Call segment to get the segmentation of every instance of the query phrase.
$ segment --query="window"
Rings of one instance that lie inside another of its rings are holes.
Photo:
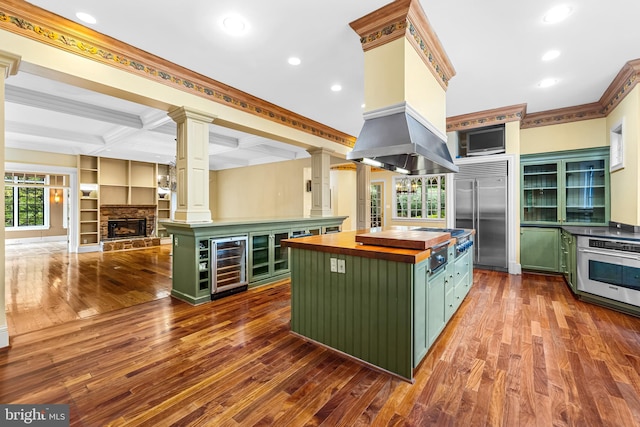
[[[48,195],[49,189],[45,186],[48,181],[47,175],[31,174],[25,174],[7,173],[5,176],[5,227],[16,229],[37,229],[48,228],[49,224],[49,210]]]
[[[394,177],[395,201],[394,218],[419,219],[445,219],[445,175],[428,175],[426,176],[413,176],[409,177],[405,176]]]

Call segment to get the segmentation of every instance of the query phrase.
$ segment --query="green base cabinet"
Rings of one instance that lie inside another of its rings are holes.
[[[413,372],[412,353],[412,332],[413,292],[412,285],[416,276],[413,264],[330,253],[303,249],[291,248],[291,331],[410,380]],[[330,271],[331,258],[345,261],[345,274]]]
[[[161,223],[172,236],[172,283],[171,296],[195,305],[211,301],[211,280],[217,272],[211,267],[210,244],[211,239],[241,236],[248,236],[249,240],[246,269],[250,287],[266,284],[289,277],[289,249],[281,245],[281,241],[295,235],[310,233],[319,233],[339,230],[346,216],[338,217],[314,217],[214,222],[193,224],[165,221]]]
[[[278,276],[289,274],[289,250],[281,244],[282,240],[289,238],[291,231],[287,229],[256,232],[249,234],[249,265],[251,265],[249,272],[249,280],[251,284],[273,281],[278,279]]]
[[[521,265],[523,269],[527,269],[541,271],[558,273],[560,268],[559,237],[559,228],[526,227],[521,227],[520,256]]]
[[[428,271],[429,260],[414,264],[292,247],[291,255],[291,331],[412,381],[414,370],[424,358],[455,312],[472,284],[473,276],[470,252],[457,258],[451,257],[447,267],[433,273]],[[345,273],[331,272],[331,258],[345,261]]]
[[[561,258],[561,271],[573,292],[576,293],[577,289],[577,237],[565,230],[561,230],[560,242]]]

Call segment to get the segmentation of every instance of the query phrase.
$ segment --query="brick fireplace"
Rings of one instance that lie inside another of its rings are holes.
[[[156,205],[102,205],[100,208],[100,232],[102,251],[108,251],[148,247],[160,245],[160,239],[154,235],[155,233],[154,227],[156,218]],[[109,230],[113,234],[114,223],[121,227],[127,227],[131,228],[131,224],[138,223],[146,223],[143,227],[136,229],[136,233],[131,233],[131,236],[127,236],[123,233],[119,235],[116,233],[116,237],[109,238]]]

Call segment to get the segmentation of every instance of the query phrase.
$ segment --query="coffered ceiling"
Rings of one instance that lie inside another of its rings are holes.
[[[288,0],[259,1],[255,0],[191,0],[185,3],[163,1],[34,0],[30,3],[77,22],[76,12],[86,12],[96,17],[97,23],[83,25],[349,135],[357,136],[363,121],[363,55],[359,39],[348,23],[388,3],[388,0],[370,0],[307,2]],[[520,2],[505,0],[473,1],[420,0],[456,71],[447,91],[447,117],[525,103],[527,114],[596,102],[626,62],[640,57],[640,2],[625,0],[583,0]],[[81,153],[166,163],[175,156],[175,126],[165,112],[21,72],[7,80],[6,116],[7,146],[66,153]],[[215,170],[306,157],[304,149],[218,126],[210,125],[210,168]],[[225,35],[219,21],[230,12],[243,16],[248,28],[243,36]],[[543,22],[544,13],[560,3],[572,7],[567,20],[553,25]],[[543,61],[541,56],[553,48],[561,53],[555,60]],[[546,77],[558,82],[548,89],[537,86]],[[286,61],[292,56],[300,58],[300,65],[292,66]],[[332,92],[331,85],[341,85],[342,91]]]

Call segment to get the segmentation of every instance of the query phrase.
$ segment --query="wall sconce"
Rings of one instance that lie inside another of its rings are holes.
[[[60,195],[57,189],[54,192],[54,202],[55,204],[59,204],[60,202]]]

